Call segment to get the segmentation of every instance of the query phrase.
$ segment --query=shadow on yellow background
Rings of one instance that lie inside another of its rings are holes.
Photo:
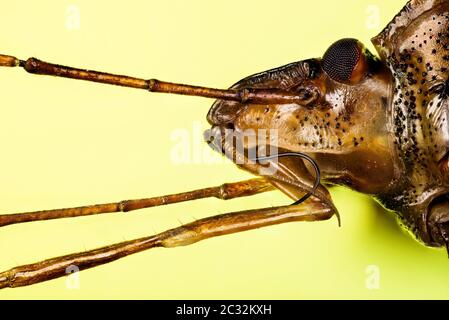
[[[406,2],[397,0],[283,1],[131,1],[113,3],[109,1],[44,1],[36,2],[7,2],[3,4],[0,25],[1,52],[23,58],[34,56],[52,62],[142,77],[224,88],[247,75],[298,60],[321,56],[330,44],[343,37],[355,37],[371,47],[369,40],[387,24]],[[205,116],[212,101],[201,98],[151,94],[141,91],[46,77],[28,75],[22,71],[1,69],[0,146],[2,150],[0,172],[1,214],[106,202],[172,193],[234,181],[251,177],[228,162],[208,163],[202,158],[194,158],[194,152],[208,148],[195,133],[197,127],[207,128]],[[367,197],[342,188],[334,188],[331,193],[342,216],[342,227],[338,229],[336,219],[318,223],[292,223],[209,240],[184,248],[151,250],[94,269],[81,272],[77,283],[63,278],[25,288],[1,290],[0,299],[33,298],[87,299],[92,298],[197,299],[230,298],[281,299],[343,298],[449,298],[449,262],[444,251],[425,248],[399,227],[392,216]],[[226,202],[210,199],[129,213],[31,223],[0,228],[0,270],[52,257],[152,234],[199,218],[230,211],[284,204],[291,202],[278,191]],[[174,132],[187,132],[192,155],[188,163],[173,163]],[[379,276],[379,286],[372,286],[372,276]]]

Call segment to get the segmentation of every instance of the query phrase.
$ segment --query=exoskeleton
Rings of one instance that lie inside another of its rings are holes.
[[[0,65],[8,67],[20,66],[30,73],[51,75],[144,89],[155,92],[202,96],[217,99],[206,117],[212,128],[204,134],[210,146],[233,160],[241,168],[259,177],[254,179],[172,195],[82,207],[5,215],[0,215],[0,226],[24,222],[132,210],[207,197],[229,199],[279,189],[295,202],[291,205],[235,212],[202,219],[155,235],[80,253],[73,254],[19,267],[0,273],[0,288],[29,285],[65,275],[68,267],[75,265],[81,269],[93,267],[152,247],[173,247],[190,244],[208,238],[285,222],[326,220],[338,214],[327,188],[332,185],[343,185],[374,197],[386,208],[395,212],[420,241],[429,246],[449,246],[449,79],[449,2],[444,0],[411,0],[373,41],[378,55],[371,54],[359,40],[349,38],[340,40],[331,45],[321,58],[303,60],[245,78],[227,90],[222,90],[164,82],[153,79],[147,80],[55,65],[32,58],[25,61],[6,55],[0,56]]]

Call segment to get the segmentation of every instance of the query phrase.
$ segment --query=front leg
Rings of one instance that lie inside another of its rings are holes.
[[[317,221],[329,219],[335,212],[325,204],[309,199],[302,204],[250,210],[224,214],[206,218],[151,236],[124,242],[84,252],[66,255],[32,264],[17,267],[0,273],[0,288],[26,286],[60,277],[66,275],[66,269],[73,265],[82,270],[105,264],[126,256],[152,248],[159,247],[169,248],[188,245],[210,238],[283,223],[297,221]]]
[[[449,253],[449,196],[443,196],[436,201],[429,209],[428,228],[428,232],[432,241],[431,245],[438,247],[445,246]]]

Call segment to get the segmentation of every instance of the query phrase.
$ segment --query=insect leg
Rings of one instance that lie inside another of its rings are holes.
[[[443,196],[435,201],[430,207],[428,216],[427,221],[428,235],[429,239],[425,239],[426,243],[435,246],[445,246],[449,254],[449,196]]]
[[[330,219],[335,212],[325,204],[310,199],[302,204],[250,210],[223,214],[198,220],[188,224],[151,236],[124,242],[88,251],[54,258],[32,264],[16,267],[7,271],[0,273],[0,288],[26,286],[64,276],[68,267],[75,266],[81,270],[95,267],[144,250],[156,247],[164,247],[168,248],[189,245],[199,241],[213,237],[235,233],[267,226],[294,221],[316,221]]]
[[[0,227],[13,224],[35,221],[74,217],[116,212],[127,212],[157,206],[170,204],[204,198],[213,197],[224,200],[240,197],[253,195],[259,193],[274,190],[274,187],[266,180],[262,178],[258,178],[232,183],[226,183],[219,186],[206,188],[175,194],[142,199],[128,200],[118,202],[85,206],[79,207],[39,211],[4,215],[0,215]]]

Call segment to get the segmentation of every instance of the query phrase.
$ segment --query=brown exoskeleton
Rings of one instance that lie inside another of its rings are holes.
[[[292,205],[230,213],[203,219],[156,235],[14,268],[0,274],[0,288],[29,285],[65,275],[68,267],[75,265],[81,269],[93,267],[153,247],[172,247],[189,244],[212,237],[290,221],[319,221],[338,215],[326,187],[332,184],[341,184],[375,197],[387,208],[396,212],[421,241],[430,246],[449,246],[449,152],[448,96],[449,40],[449,2],[442,0],[411,0],[382,33],[373,39],[380,58],[375,57],[355,39],[343,39],[332,45],[321,59],[311,59],[297,62],[243,79],[227,91],[108,74],[49,64],[33,58],[23,61],[11,56],[0,56],[0,65],[8,67],[20,66],[31,73],[73,78],[144,89],[150,91],[201,96],[218,99],[209,112],[207,118],[212,127],[205,135],[211,146],[234,160],[239,166],[260,178],[168,196],[75,208],[6,215],[0,216],[0,226],[24,222],[131,210],[207,197],[227,199],[279,189],[296,202]],[[268,143],[254,144],[239,133],[252,132],[260,139],[259,132],[275,129],[278,138],[263,137]],[[313,188],[318,176],[314,164],[321,170],[321,185]],[[277,151],[271,152],[272,143]]]

